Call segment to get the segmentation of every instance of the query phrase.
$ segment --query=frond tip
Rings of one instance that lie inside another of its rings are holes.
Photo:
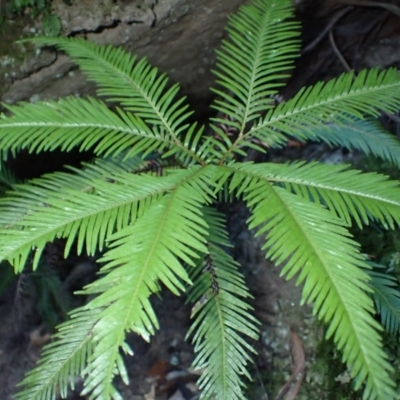
[[[224,122],[236,127],[241,134],[248,123],[258,117],[267,109],[273,107],[273,101],[272,96],[277,94],[277,89],[283,85],[283,79],[287,77],[288,70],[293,67],[294,58],[298,55],[300,46],[298,28],[299,24],[288,19],[293,16],[293,10],[289,1],[256,0],[250,5],[240,7],[237,13],[230,17],[227,29],[229,36],[229,41],[223,41],[221,49],[217,53],[217,67],[214,73],[217,77],[217,83],[227,91],[212,90],[222,98],[215,101],[213,107],[223,114],[227,114],[231,118]]]
[[[58,332],[53,338],[53,342],[45,346],[41,358],[37,367],[26,375],[25,379],[17,386],[23,387],[22,391],[18,392],[15,396],[17,400],[47,400],[54,399],[59,392],[63,398],[67,397],[68,387],[74,388],[74,377],[82,375],[89,359],[93,351],[94,343],[92,339],[93,329],[98,320],[101,309],[94,309],[89,311],[82,308],[74,310],[71,314],[71,319],[58,327]]]
[[[340,146],[344,147],[350,150],[356,149],[367,155],[378,157],[395,165],[400,168],[400,141],[393,135],[384,129],[380,123],[371,119],[366,119],[348,118],[335,124],[329,124],[314,128],[311,133],[315,136],[313,140],[325,142],[333,147]]]

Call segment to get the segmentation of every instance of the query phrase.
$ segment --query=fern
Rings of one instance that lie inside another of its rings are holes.
[[[204,214],[210,230],[207,252],[192,272],[194,284],[189,293],[189,301],[196,302],[191,315],[196,318],[188,334],[193,334],[193,341],[197,355],[193,366],[198,369],[206,368],[198,383],[203,392],[204,398],[233,399],[240,399],[243,384],[240,378],[240,374],[251,378],[245,368],[247,362],[251,360],[249,353],[254,352],[251,346],[243,340],[242,334],[257,340],[256,320],[249,315],[250,306],[240,299],[249,297],[248,291],[244,283],[244,279],[238,271],[238,264],[224,251],[223,246],[229,246],[228,238],[224,228],[224,221],[213,209],[205,209]]]
[[[35,369],[28,373],[20,385],[29,384],[30,390],[21,392],[16,395],[17,400],[50,399],[55,398],[58,391],[65,399],[69,387],[74,388],[74,380],[70,378],[76,376],[83,374],[87,361],[93,350],[92,330],[102,309],[94,310],[75,309],[70,315],[71,319],[59,326],[58,333],[54,335],[54,342],[46,346],[38,365]]]
[[[246,171],[246,177],[253,177],[283,184],[288,190],[296,193],[297,195],[316,202],[321,202],[349,225],[355,220],[360,228],[364,224],[368,224],[369,219],[374,218],[380,221],[387,227],[394,228],[394,222],[398,222],[398,208],[400,204],[398,196],[398,184],[394,181],[389,181],[386,176],[373,173],[361,173],[355,170],[349,170],[344,166],[333,166],[317,163],[296,163],[291,165],[269,164],[250,165],[243,164],[238,166],[239,171]],[[240,174],[236,175],[240,180]]]
[[[375,173],[362,173],[343,166],[299,162],[288,164],[240,162],[249,149],[263,151],[284,145],[291,138],[324,142],[368,153],[399,166],[399,142],[373,120],[379,113],[396,111],[400,104],[400,75],[395,69],[362,71],[356,77],[350,72],[330,81],[302,89],[292,100],[275,105],[274,96],[278,94],[299,50],[299,29],[289,0],[255,0],[230,18],[227,29],[228,35],[217,55],[215,100],[212,106],[218,113],[207,129],[191,120],[192,113],[178,89],[144,59],[140,60],[119,48],[98,45],[76,38],[34,38],[38,45],[54,45],[66,52],[98,87],[98,94],[105,100],[69,98],[32,104],[7,105],[8,113],[0,118],[0,154],[26,149],[32,152],[76,149],[93,151],[97,159],[78,168],[52,173],[25,183],[10,182],[8,195],[0,200],[0,260],[8,260],[19,273],[33,255],[33,268],[37,266],[46,243],[57,238],[66,238],[65,257],[73,245],[89,254],[102,252],[100,277],[79,293],[91,296],[87,305],[71,313],[71,319],[62,324],[37,367],[25,376],[18,399],[54,400],[58,389],[64,397],[76,374],[84,379],[83,393],[91,399],[121,399],[112,382],[116,374],[129,381],[122,354],[133,354],[125,340],[127,332],[134,332],[149,341],[159,325],[149,297],[164,286],[177,295],[186,291],[193,306],[193,324],[188,335],[197,353],[193,366],[204,369],[199,382],[203,398],[244,399],[245,379],[259,327],[246,300],[251,296],[237,265],[228,252],[229,243],[223,218],[212,208],[217,199],[243,198],[252,213],[248,224],[264,236],[266,256],[283,266],[282,273],[289,279],[296,275],[303,286],[303,302],[312,302],[315,314],[328,324],[327,335],[333,338],[365,399],[395,400],[395,387],[390,377],[391,369],[379,335],[383,329],[373,318],[377,310],[381,315],[384,328],[390,332],[398,331],[398,291],[388,277],[369,271],[370,267],[348,230],[354,224],[361,227],[373,220],[392,230],[400,223],[400,190],[397,182]],[[107,102],[120,103],[113,112]]]
[[[362,119],[350,118],[350,120],[344,120],[336,124],[330,124],[313,129],[313,133],[315,136],[315,140],[322,141],[332,146],[340,145],[350,150],[355,149],[361,151],[367,155],[371,154],[384,160],[388,160],[399,168],[400,164],[400,142],[384,129],[377,121],[370,119]]]
[[[386,331],[390,334],[395,335],[399,332],[400,326],[400,293],[398,289],[398,283],[396,279],[388,273],[384,273],[374,270],[370,270],[366,273],[371,277],[371,285],[374,291],[372,297],[376,305],[376,310],[380,315],[382,322],[383,327],[384,325]],[[379,265],[371,264],[375,267],[383,267]]]
[[[18,180],[10,170],[3,164],[5,163],[0,163],[0,195],[3,195],[6,190],[12,189],[16,186],[13,186],[18,183]]]
[[[34,266],[35,268],[46,243],[57,237],[68,237],[65,252],[66,257],[76,237],[78,253],[82,251],[83,245],[86,244],[86,252],[93,255],[98,248],[103,249],[105,237],[112,233],[115,225],[120,230],[136,219],[136,215],[143,212],[141,202],[147,207],[165,191],[174,187],[181,175],[169,176],[162,180],[149,176],[137,177],[133,183],[130,179],[132,174],[126,173],[113,176],[114,183],[110,183],[103,180],[92,180],[63,173],[59,173],[34,180],[32,183],[18,186],[19,190],[0,202],[1,215],[0,224],[4,227],[0,231],[4,233],[0,239],[0,258],[11,260],[17,271],[21,271],[32,248],[35,249]],[[72,184],[79,185],[79,181],[87,184],[84,190],[71,189]],[[120,186],[117,194],[115,186]],[[21,217],[18,221],[16,218],[19,213]],[[186,170],[182,171],[183,175],[187,174]]]
[[[293,66],[293,60],[299,50],[299,42],[295,38],[299,36],[298,28],[299,24],[293,21],[281,24],[281,20],[291,17],[293,12],[288,2],[276,2],[266,6],[264,1],[254,1],[252,5],[240,8],[236,15],[231,16],[230,24],[227,29],[230,35],[230,41],[224,41],[221,50],[217,52],[218,58],[218,68],[215,72],[220,86],[231,93],[213,89],[213,91],[221,96],[221,100],[216,100],[214,108],[230,116],[233,122],[225,121],[242,133],[248,123],[256,118],[260,117],[260,113],[273,106],[272,96],[278,93],[277,89],[283,84],[281,79],[287,77],[287,70]],[[249,58],[252,62],[248,62]]]

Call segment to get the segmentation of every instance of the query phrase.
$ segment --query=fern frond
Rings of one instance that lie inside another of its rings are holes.
[[[371,279],[370,281],[370,285],[373,290],[372,297],[375,303],[377,311],[380,315],[382,323],[388,333],[394,335],[398,334],[400,329],[400,294],[398,281],[392,276],[390,274],[378,272],[374,270],[368,270],[367,272]]]
[[[110,45],[100,46],[92,42],[79,38],[35,38],[28,41],[41,45],[53,45],[67,53],[89,78],[97,84],[99,96],[106,96],[108,101],[115,101],[121,104],[125,110],[130,111],[150,125],[155,135],[170,138],[174,143],[172,150],[178,150],[198,161],[198,156],[189,147],[184,145],[187,138],[181,136],[190,126],[186,119],[194,112],[188,110],[189,106],[185,103],[185,97],[178,98],[179,85],[175,84],[167,89],[168,81],[166,74],[159,74],[158,69],[151,66],[145,58],[137,61],[137,57],[132,55],[121,48]]]
[[[126,158],[141,153],[147,153],[156,149],[161,151],[174,145],[173,141],[161,132],[155,133],[138,117],[120,110],[115,113],[108,109],[104,103],[93,98],[86,99],[71,97],[57,101],[51,101],[36,103],[21,103],[17,105],[4,105],[12,113],[11,117],[2,116],[0,120],[0,149],[14,151],[23,148],[28,148],[30,152],[39,152],[59,148],[64,151],[69,151],[76,146],[82,151],[91,150],[96,154],[106,156],[114,156],[127,151]]]
[[[250,227],[265,235],[266,255],[283,266],[282,274],[304,285],[302,301],[314,303],[314,312],[329,325],[327,336],[333,338],[359,388],[364,385],[364,400],[394,400],[395,394],[389,372],[393,371],[382,348],[374,301],[389,332],[400,331],[400,296],[391,279],[372,271],[347,230],[354,220],[360,227],[373,219],[390,229],[400,224],[400,188],[383,175],[359,173],[343,166],[297,163],[292,165],[236,163],[236,156],[245,156],[249,149],[260,151],[285,143],[291,137],[359,149],[400,165],[400,144],[367,118],[398,110],[400,103],[400,75],[395,69],[344,74],[336,79],[304,88],[289,101],[278,104],[278,93],[299,50],[297,23],[292,21],[291,0],[254,0],[229,19],[228,36],[217,56],[217,98],[213,105],[219,116],[211,120],[212,133],[189,119],[192,114],[184,98],[179,97],[179,85],[169,85],[168,78],[147,62],[112,46],[100,46],[78,38],[37,38],[30,41],[40,45],[53,45],[66,52],[98,87],[98,94],[121,106],[114,111],[98,100],[71,98],[65,100],[7,106],[11,116],[0,115],[0,164],[11,151],[88,150],[107,159],[84,165],[82,169],[70,168],[70,173],[54,173],[24,184],[12,183],[6,198],[0,198],[0,260],[10,261],[18,273],[32,253],[34,269],[47,242],[66,237],[65,257],[73,244],[91,254],[106,247],[99,279],[80,292],[91,297],[90,302],[71,314],[71,320],[60,326],[55,342],[46,347],[43,361],[25,379],[18,399],[53,400],[58,387],[65,397],[72,378],[78,374],[85,379],[83,395],[92,400],[123,400],[112,383],[118,373],[126,384],[129,378],[121,353],[133,354],[125,338],[131,331],[149,340],[159,325],[149,298],[163,286],[177,295],[194,282],[189,292],[195,318],[190,333],[197,352],[194,366],[205,370],[199,381],[203,398],[244,399],[242,377],[246,375],[253,348],[249,342],[258,338],[257,323],[246,300],[251,297],[236,263],[225,249],[230,245],[222,217],[209,207],[220,191],[244,199],[251,210]],[[171,158],[178,168],[164,168]]]
[[[357,389],[365,381],[364,399],[394,399],[393,384],[387,372],[392,370],[382,349],[381,340],[377,330],[381,329],[370,314],[374,312],[373,303],[366,293],[371,290],[368,284],[368,276],[362,269],[368,267],[358,250],[357,244],[350,239],[343,222],[331,212],[320,205],[308,201],[280,187],[271,185],[264,179],[250,178],[244,174],[235,180],[237,185],[245,184],[244,190],[246,202],[251,209],[250,228],[258,228],[258,235],[267,232],[266,239],[267,256],[278,264],[286,262],[282,272],[288,279],[299,273],[297,284],[304,282],[303,295],[303,302],[314,302],[314,312],[329,325],[327,337],[333,336],[337,348],[343,352],[343,359],[351,370],[351,374],[356,380]]]
[[[387,227],[394,228],[395,224],[400,224],[400,192],[399,181],[389,180],[387,176],[375,173],[362,173],[357,170],[347,170],[348,166],[340,165],[330,165],[319,163],[307,163],[299,162],[290,165],[269,163],[255,164],[231,165],[239,170],[244,172],[249,176],[267,180],[271,182],[278,182],[283,184],[289,189],[307,199],[318,203],[322,201],[329,209],[333,211],[350,227],[353,217],[360,228],[372,218],[376,219]]]
[[[263,120],[251,130],[251,135],[257,132],[262,131],[270,125],[293,137],[299,132],[299,137],[303,137],[299,130],[307,124],[307,129],[303,132],[310,138],[315,137],[311,129],[316,126],[320,126],[322,122],[335,122],[340,123],[344,119],[346,114],[350,116],[362,119],[364,115],[379,116],[380,111],[394,112],[400,107],[400,74],[395,68],[381,71],[377,69],[363,70],[354,79],[354,72],[344,73],[339,77],[326,83],[320,82],[311,87],[304,88],[292,99],[287,102],[282,102],[274,109],[269,111]]]
[[[108,399],[113,392],[112,381],[114,374],[120,373],[124,379],[126,375],[119,350],[120,346],[128,353],[129,349],[125,343],[125,332],[134,331],[148,340],[158,326],[157,320],[149,300],[151,294],[158,291],[160,281],[175,294],[184,289],[183,282],[191,282],[181,261],[194,266],[193,259],[197,257],[197,253],[206,251],[205,242],[208,230],[201,213],[202,204],[210,200],[208,169],[197,169],[192,176],[173,191],[152,204],[135,223],[116,233],[111,237],[110,249],[101,260],[106,263],[101,271],[108,274],[88,286],[85,293],[102,293],[88,304],[88,308],[104,308],[99,320],[94,329],[94,338],[97,344],[87,370],[84,393],[92,392],[92,399]],[[195,185],[200,190],[192,190]]]
[[[43,350],[42,356],[38,364],[32,371],[28,372],[24,379],[18,386],[23,386],[23,390],[17,393],[15,396],[17,400],[54,400],[58,392],[63,398],[67,398],[67,392],[69,387],[74,388],[74,377],[81,375],[85,369],[88,359],[92,353],[94,345],[92,337],[94,327],[100,315],[101,309],[84,310],[84,307],[73,311],[70,315],[71,319],[59,326],[58,331],[53,337],[53,342],[45,346]]]
[[[121,173],[129,173],[136,174],[137,172],[146,162],[141,155],[133,157],[126,158],[126,153],[121,153],[119,155],[107,158],[94,158],[90,163],[83,162],[81,168],[78,168],[70,166],[66,166],[65,168],[75,174],[89,180],[102,179],[112,183],[114,175],[118,177]],[[79,185],[80,181],[78,180],[77,184],[71,187],[78,190],[86,189],[87,185],[87,181],[82,181],[83,185]],[[65,182],[68,186],[69,179]]]
[[[396,137],[385,130],[379,122],[371,119],[363,119],[350,118],[349,120],[343,121],[339,124],[330,124],[323,126],[313,128],[313,135],[315,136],[313,140],[325,142],[331,146],[341,146],[351,150],[357,149],[367,155],[372,155],[394,164],[400,168],[400,142]]]
[[[2,195],[5,190],[14,189],[15,185],[20,182],[19,181],[14,174],[9,168],[5,166],[3,162],[0,161],[0,195],[1,193]]]
[[[326,83],[320,82],[313,86],[304,88],[293,98],[287,102],[283,102],[273,109],[268,110],[266,116],[260,119],[250,130],[240,137],[224,156],[225,158],[239,147],[247,146],[252,140],[256,139],[266,143],[270,143],[271,138],[275,137],[277,131],[284,135],[302,140],[309,139],[313,140],[317,137],[313,131],[314,127],[318,129],[325,123],[339,124],[344,121],[348,122],[352,118],[362,119],[366,115],[377,117],[380,111],[395,112],[400,107],[400,75],[395,68],[382,71],[375,69],[361,71],[354,80],[354,72],[343,74],[339,77]]]
[[[205,219],[209,227],[208,252],[191,272],[191,276],[195,277],[193,285],[189,293],[189,301],[196,303],[192,313],[195,319],[188,333],[193,339],[195,350],[197,354],[193,364],[194,369],[205,369],[197,383],[202,390],[201,399],[215,398],[225,400],[245,399],[242,390],[245,385],[241,380],[241,374],[251,379],[246,369],[246,364],[252,360],[250,355],[255,350],[244,340],[243,336],[256,340],[258,336],[257,321],[248,313],[252,308],[243,299],[250,297],[249,293],[242,276],[238,270],[238,263],[221,247],[230,246],[222,215],[211,209],[204,209]]]
[[[8,197],[0,200],[0,259],[7,259],[13,264],[16,271],[21,271],[31,250],[35,251],[34,266],[36,266],[45,244],[57,237],[68,237],[65,250],[66,257],[76,238],[78,253],[80,253],[85,242],[87,254],[93,254],[98,248],[103,249],[106,238],[116,230],[122,229],[132,222],[163,194],[171,190],[194,172],[189,170],[180,170],[167,177],[139,176],[126,172],[112,176],[113,183],[100,179],[91,180],[90,177],[61,173],[54,173],[32,181],[32,183],[17,185],[17,192],[9,192]]]
[[[229,41],[223,41],[221,50],[217,51],[217,69],[213,72],[218,78],[217,82],[226,92],[222,90],[212,90],[222,98],[217,99],[212,107],[231,118],[225,120],[213,119],[237,129],[238,133],[242,135],[247,124],[256,118],[260,117],[261,113],[275,105],[272,96],[277,94],[277,89],[283,85],[283,79],[289,77],[288,72],[293,66],[294,58],[298,55],[300,46],[298,28],[300,23],[286,20],[294,15],[290,0],[282,0],[278,2],[271,0],[254,0],[252,4],[240,7],[237,13],[231,16],[226,30],[229,34]],[[274,139],[279,140],[279,134],[275,133]]]
[[[122,173],[128,173],[138,175],[151,174],[154,176],[167,176],[171,169],[176,170],[182,169],[179,161],[172,158],[168,159],[152,158],[149,157],[144,159],[140,156],[126,158],[125,154],[121,154],[111,158],[96,158],[89,163],[85,162],[82,163],[82,168],[67,166],[65,168],[82,177],[88,179],[101,179],[113,183],[113,176],[118,176]],[[86,182],[86,185],[82,187],[76,185],[72,188],[81,190],[88,186]]]

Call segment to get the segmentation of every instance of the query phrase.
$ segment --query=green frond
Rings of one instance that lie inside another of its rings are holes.
[[[324,142],[332,146],[341,146],[351,150],[358,150],[367,155],[372,155],[394,164],[400,168],[400,142],[396,137],[385,130],[379,122],[371,119],[363,119],[351,118],[348,120],[344,120],[339,124],[330,124],[314,128],[313,129],[314,140]]]
[[[148,340],[158,326],[157,320],[149,300],[151,294],[158,291],[160,281],[176,295],[184,289],[183,283],[190,281],[182,262],[193,265],[198,253],[206,251],[205,242],[208,230],[201,211],[203,204],[209,201],[209,188],[193,191],[194,186],[201,188],[209,183],[208,169],[197,169],[187,181],[177,186],[175,190],[152,204],[134,223],[114,234],[111,238],[110,249],[100,261],[106,263],[101,270],[104,276],[86,288],[85,293],[101,293],[88,304],[87,308],[104,308],[99,320],[94,329],[94,339],[97,343],[86,372],[85,394],[92,392],[91,399],[109,399],[113,393],[112,380],[116,373],[121,374],[123,379],[127,379],[119,349],[121,346],[125,352],[131,352],[124,341],[126,332],[131,331],[136,332]]]
[[[66,257],[76,238],[78,251],[80,253],[85,242],[87,254],[94,254],[98,247],[102,249],[107,238],[112,233],[125,227],[143,213],[154,201],[193,174],[192,170],[179,170],[167,177],[140,176],[125,172],[112,176],[112,182],[99,179],[65,173],[54,173],[32,181],[31,183],[18,185],[16,192],[9,192],[7,198],[0,199],[0,260],[6,259],[13,264],[16,271],[21,271],[30,252],[34,249],[34,268],[39,259],[45,244],[57,237],[68,237],[65,252]]]
[[[82,164],[82,168],[67,166],[65,168],[71,171],[75,174],[79,175],[86,179],[101,179],[113,183],[113,176],[118,176],[122,173],[127,173],[139,175],[150,174],[154,176],[165,176],[169,174],[170,170],[178,170],[182,168],[179,161],[172,158],[168,159],[152,158],[150,156],[144,159],[140,156],[126,158],[125,154],[121,154],[111,158],[96,158],[89,163],[83,162]],[[71,187],[74,189],[84,189],[88,186],[86,181],[84,186],[78,187],[79,183]]]
[[[390,274],[378,272],[374,270],[368,270],[367,272],[371,279],[370,281],[370,285],[373,290],[372,297],[375,303],[377,311],[380,315],[382,323],[388,333],[394,335],[398,334],[400,329],[400,294],[398,281],[392,276]]]
[[[346,115],[362,119],[364,115],[379,116],[379,111],[394,112],[400,107],[400,74],[395,68],[381,71],[377,69],[363,70],[355,77],[353,72],[343,74],[339,77],[331,80],[326,83],[320,82],[311,87],[304,88],[297,93],[295,97],[287,102],[282,102],[274,109],[269,111],[263,120],[251,130],[251,135],[264,130],[264,126],[268,129],[270,125],[293,137],[299,132],[299,137],[303,137],[301,131],[305,124],[307,128],[303,133],[310,138],[314,137],[312,130],[314,126],[319,126],[324,122],[335,122],[339,123],[345,119]]]
[[[67,53],[89,78],[97,84],[99,96],[106,96],[107,100],[120,103],[124,109],[133,113],[137,117],[141,118],[149,125],[156,136],[169,137],[174,143],[174,148],[198,161],[196,154],[188,147],[183,144],[186,138],[181,136],[190,126],[186,119],[194,112],[189,111],[184,97],[178,99],[179,85],[175,84],[168,88],[168,79],[166,74],[159,74],[158,69],[151,66],[145,58],[138,61],[137,57],[127,52],[121,48],[110,45],[101,46],[89,41],[79,38],[37,38],[28,40],[39,45],[53,45]]]
[[[193,366],[204,371],[198,382],[204,399],[243,399],[244,376],[249,377],[247,366],[254,351],[251,341],[258,338],[257,322],[247,301],[250,296],[237,264],[225,249],[230,246],[223,217],[208,205],[216,201],[218,193],[245,200],[251,210],[250,226],[265,236],[266,256],[283,265],[282,274],[303,284],[303,302],[311,302],[318,317],[329,324],[327,336],[333,338],[355,380],[356,388],[364,387],[364,400],[395,400],[394,385],[389,375],[392,369],[382,348],[381,326],[374,318],[377,309],[388,332],[400,332],[400,295],[395,281],[387,275],[371,270],[347,229],[354,222],[360,227],[373,219],[388,229],[400,224],[400,187],[385,176],[320,163],[258,164],[235,162],[250,150],[261,151],[284,144],[289,138],[317,141],[363,151],[400,166],[400,143],[369,118],[399,110],[400,102],[400,74],[394,69],[346,73],[333,80],[304,88],[289,101],[277,104],[278,91],[285,82],[299,49],[299,24],[292,21],[293,12],[291,0],[253,0],[230,18],[227,30],[229,36],[217,54],[217,98],[212,106],[219,114],[211,120],[211,132],[189,119],[192,114],[184,98],[179,97],[179,87],[146,61],[112,46],[101,46],[78,38],[35,38],[30,41],[39,45],[53,45],[66,52],[98,88],[98,94],[120,105],[114,112],[99,100],[74,98],[30,104],[6,105],[10,114],[0,116],[0,185],[11,189],[0,201],[0,264],[5,259],[20,273],[32,255],[34,269],[47,242],[66,237],[65,257],[76,244],[78,253],[104,251],[99,279],[80,291],[91,299],[88,304],[71,313],[71,319],[60,326],[53,343],[45,347],[43,359],[25,378],[17,400],[54,400],[59,390],[64,397],[78,374],[85,380],[82,395],[91,400],[123,400],[112,383],[116,375],[129,382],[122,353],[132,354],[125,336],[131,331],[149,340],[159,326],[149,298],[164,286],[177,296],[189,285],[189,299],[195,304],[192,310],[193,324],[189,333],[197,353]],[[8,155],[23,149],[33,152],[80,149],[104,158],[61,173],[53,173],[26,183],[18,183],[2,165]]]
[[[161,132],[152,132],[148,126],[138,117],[120,110],[115,113],[108,109],[103,102],[91,98],[87,99],[71,97],[57,101],[51,101],[36,103],[20,103],[16,105],[4,105],[13,115],[9,117],[3,115],[0,121],[0,149],[14,151],[24,148],[28,148],[30,152],[39,152],[59,148],[64,151],[69,151],[76,147],[83,151],[91,149],[95,154],[106,156],[114,156],[127,151],[126,157],[155,150],[161,151],[174,146],[174,142]]]
[[[280,187],[268,183],[265,179],[253,178],[246,180],[247,176],[242,173],[241,182],[238,176],[236,184],[245,183],[245,200],[251,209],[250,228],[258,228],[258,234],[266,233],[267,256],[278,264],[285,263],[282,272],[288,279],[298,274],[297,283],[304,283],[303,294],[303,302],[314,302],[314,313],[329,324],[328,337],[333,335],[337,348],[343,352],[343,359],[351,370],[351,374],[356,380],[356,388],[365,382],[364,399],[394,399],[393,384],[387,371],[392,370],[382,349],[381,340],[377,331],[380,327],[371,316],[374,311],[373,303],[366,293],[371,290],[368,284],[368,276],[362,269],[368,267],[358,250],[358,245],[350,239],[342,221],[319,204],[313,203]]]
[[[307,163],[299,162],[292,164],[277,164],[269,163],[233,165],[238,170],[245,172],[248,176],[284,184],[288,188],[308,200],[319,203],[321,201],[331,210],[337,214],[349,227],[353,217],[360,229],[364,224],[368,224],[372,217],[388,227],[393,228],[400,223],[400,192],[399,181],[389,180],[387,176],[375,173],[362,173],[357,170],[347,170],[348,166],[340,165],[330,165],[319,163]]]
[[[289,76],[288,72],[293,66],[294,58],[298,55],[300,46],[299,37],[299,23],[287,19],[293,17],[293,10],[290,0],[255,0],[251,4],[240,7],[237,13],[231,16],[226,30],[229,34],[229,41],[223,41],[221,50],[217,51],[217,69],[213,71],[217,78],[217,82],[223,90],[213,90],[220,98],[215,101],[213,108],[230,117],[226,120],[214,119],[237,129],[239,133],[243,133],[247,124],[257,118],[268,109],[274,106],[274,101],[272,97],[278,93],[278,89],[284,84],[283,80]],[[279,140],[279,134],[275,133],[274,139]]]
[[[66,398],[69,386],[74,390],[74,377],[81,375],[85,369],[88,359],[92,353],[94,345],[92,337],[93,329],[99,317],[100,309],[87,310],[80,308],[71,312],[69,320],[58,327],[58,331],[53,337],[53,341],[44,347],[41,358],[38,364],[32,371],[28,372],[24,379],[19,385],[23,387],[22,391],[18,392],[14,397],[18,400],[54,400],[58,392],[64,398]]]
[[[316,135],[313,131],[314,127],[319,130],[323,124],[328,123],[338,124],[351,121],[351,117],[361,119],[366,115],[377,117],[380,111],[395,112],[400,107],[400,76],[397,70],[393,68],[387,70],[379,71],[378,69],[364,70],[359,73],[355,79],[353,72],[343,74],[339,77],[326,83],[320,82],[313,86],[304,88],[297,93],[295,97],[286,102],[282,102],[276,107],[267,111],[266,115],[257,122],[250,130],[240,137],[224,157],[237,148],[246,145],[256,139],[271,145],[271,138],[275,138],[277,131],[286,136],[302,139],[316,139]]]
[[[222,248],[230,245],[226,231],[223,216],[211,209],[204,209],[205,219],[209,226],[208,251],[197,265],[191,272],[194,283],[189,292],[189,301],[196,303],[191,314],[195,319],[188,333],[193,339],[196,355],[193,365],[195,369],[205,369],[197,383],[202,391],[201,398],[206,399],[213,398],[225,400],[245,399],[242,388],[245,386],[241,379],[242,374],[251,379],[246,369],[246,365],[251,361],[251,354],[255,350],[245,341],[244,337],[257,340],[258,336],[257,322],[249,312],[252,308],[243,300],[250,296],[242,275],[238,270],[238,263]]]
[[[68,310],[72,309],[71,302],[71,295],[67,287],[63,282],[58,271],[43,260],[39,264],[35,272],[36,273],[29,274],[29,281],[27,291],[30,294],[33,290],[36,294],[35,299],[35,307],[41,317],[43,322],[48,328],[53,329],[61,322],[67,319]]]
[[[3,162],[0,161],[0,194],[2,195],[5,191],[10,189],[14,189],[15,185],[20,182],[19,181],[15,176],[11,170],[5,166]]]
[[[66,166],[65,168],[78,175],[90,180],[101,179],[111,182],[114,176],[118,176],[122,173],[129,173],[136,174],[147,161],[139,155],[138,156],[126,158],[126,153],[122,153],[114,157],[104,158],[96,158],[89,162],[83,162],[81,168]],[[80,180],[70,188],[81,190],[88,186],[85,180],[79,186]],[[68,179],[66,183],[68,186]]]

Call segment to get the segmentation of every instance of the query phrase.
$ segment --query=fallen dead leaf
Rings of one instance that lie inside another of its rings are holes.
[[[170,371],[171,367],[169,363],[163,360],[158,360],[151,366],[147,374],[147,376],[146,380],[151,383],[155,383],[160,384],[164,382],[166,378],[166,374]]]
[[[152,383],[150,391],[146,394],[144,396],[144,400],[155,400],[156,392],[156,385]]]
[[[43,333],[43,326],[39,326],[39,327],[33,330],[30,334],[30,340],[29,347],[41,347],[45,344],[50,341],[51,337],[52,336],[48,333],[41,334]]]
[[[300,340],[297,334],[291,329],[290,333],[291,341],[292,369],[292,373],[288,381],[280,390],[275,400],[294,400],[296,397],[300,389],[305,373],[305,357],[303,348]]]

